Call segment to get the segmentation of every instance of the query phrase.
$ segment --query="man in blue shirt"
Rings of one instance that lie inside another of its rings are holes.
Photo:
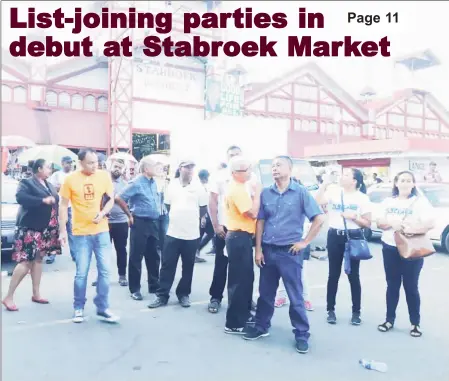
[[[157,188],[155,177],[157,173],[157,166],[160,165],[148,157],[144,157],[140,162],[140,168],[141,174],[132,181],[128,185],[115,199],[117,203],[127,215],[131,226],[130,231],[130,251],[128,271],[129,291],[130,289],[132,299],[142,301],[143,297],[140,291],[141,285],[142,259],[144,257],[148,273],[148,279],[149,293],[155,293],[159,286],[159,278],[160,256],[158,252],[159,230],[159,219],[161,211],[161,198]]]
[[[247,340],[255,340],[269,335],[268,331],[271,325],[271,319],[273,315],[276,292],[279,284],[279,279],[282,278],[288,295],[290,299],[290,317],[296,341],[296,350],[300,353],[308,353],[309,324],[304,304],[301,275],[303,263],[303,251],[318,234],[325,218],[318,204],[305,187],[291,179],[293,164],[292,159],[284,155],[274,159],[272,165],[272,172],[275,184],[263,190],[261,197],[261,203],[256,230],[256,247],[255,262],[260,268],[259,292],[260,296],[258,300],[254,328],[248,327],[246,334],[242,337]],[[313,222],[306,237],[302,240],[304,222],[306,217]]]

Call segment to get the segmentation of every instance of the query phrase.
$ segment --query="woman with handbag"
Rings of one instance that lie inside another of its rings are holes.
[[[17,218],[13,258],[18,263],[13,272],[8,292],[2,303],[8,311],[19,311],[13,300],[15,291],[25,276],[30,272],[32,281],[32,302],[40,304],[46,304],[50,302],[40,296],[40,284],[42,273],[42,258],[48,254],[61,254],[61,246],[59,242],[59,228],[57,214],[59,197],[54,187],[47,180],[51,173],[51,169],[44,159],[38,159],[33,164],[32,170],[33,174],[31,178],[20,180],[16,195],[17,202],[21,205]]]
[[[420,273],[423,266],[423,256],[428,255],[434,252],[433,247],[426,234],[434,225],[434,209],[425,198],[418,196],[413,173],[404,170],[396,175],[393,186],[392,197],[385,199],[382,204],[383,216],[377,222],[378,227],[383,230],[382,238],[384,266],[387,284],[386,301],[387,306],[386,321],[377,327],[380,332],[388,332],[394,327],[397,306],[399,301],[401,282],[404,287],[411,325],[410,335],[414,337],[423,336],[420,327],[420,298],[418,284]],[[413,242],[417,238],[421,241],[416,243],[420,250],[414,250],[413,260],[407,259],[413,247]],[[406,239],[410,240],[407,245]]]
[[[351,325],[361,325],[361,287],[359,275],[360,259],[367,259],[371,258],[363,230],[371,225],[371,204],[367,195],[362,172],[353,168],[344,168],[340,182],[342,186],[335,186],[328,190],[330,182],[323,183],[316,197],[317,201],[323,208],[328,216],[329,228],[327,241],[329,272],[327,287],[327,309],[328,313],[327,320],[328,324],[336,324],[337,320],[335,310],[337,290],[343,262],[345,262],[345,268],[350,284],[352,300],[352,312]],[[350,248],[348,244],[352,240],[362,246],[368,256],[357,257],[357,253],[353,256],[349,254]]]

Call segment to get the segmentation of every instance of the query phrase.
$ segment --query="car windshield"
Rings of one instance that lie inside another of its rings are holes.
[[[437,185],[435,186],[421,186],[420,188],[422,192],[428,199],[433,207],[440,208],[449,208],[449,185]]]
[[[1,189],[1,195],[2,193],[1,200],[2,204],[17,204],[16,197],[17,183],[11,182],[2,182]]]
[[[308,162],[303,160],[293,160],[294,166],[293,164],[292,176],[296,178],[302,182],[302,184],[310,190],[314,190],[318,189],[318,184],[316,176],[312,168]],[[263,186],[268,186],[273,183],[272,170],[272,160],[261,160],[259,163],[259,167],[261,179]]]

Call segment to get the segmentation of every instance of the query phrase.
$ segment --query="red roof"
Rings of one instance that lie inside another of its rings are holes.
[[[70,147],[82,147],[84,146],[102,149],[106,149],[107,145],[107,113],[58,109],[53,109],[50,111],[43,111],[33,110],[24,104],[2,103],[2,135],[18,135],[26,137],[38,144],[57,144]]]

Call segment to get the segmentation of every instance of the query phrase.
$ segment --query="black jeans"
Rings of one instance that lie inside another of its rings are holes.
[[[215,250],[215,260],[214,267],[213,278],[209,292],[211,297],[211,299],[215,299],[221,302],[226,284],[227,277],[228,261],[228,257],[224,255],[224,251],[226,244],[225,240],[215,234],[214,240]]]
[[[404,260],[400,255],[397,248],[383,243],[383,251],[384,266],[387,284],[386,300],[387,308],[386,321],[394,324],[396,316],[396,309],[399,301],[401,284],[403,284],[407,303],[411,325],[420,325],[420,296],[418,287],[419,277],[424,261],[422,258],[417,260]]]
[[[334,229],[329,229],[327,241],[329,272],[327,287],[327,311],[335,311],[337,290],[342,268],[343,258],[344,258],[345,244],[347,239],[345,235]],[[350,263],[351,267],[351,272],[348,276],[350,284],[352,300],[352,313],[360,313],[361,309],[361,287],[359,273],[360,261],[351,259]],[[359,238],[356,230],[349,235],[354,238]],[[360,230],[360,235],[362,234]]]
[[[191,287],[192,283],[196,252],[198,245],[198,239],[192,240],[184,240],[175,238],[167,235],[165,239],[165,243],[162,256],[162,264],[160,274],[160,286],[155,294],[160,298],[168,301],[171,288],[173,284],[176,272],[179,257],[181,257],[182,265],[182,275],[177,287],[176,292],[178,299],[184,296],[189,296],[191,292]]]
[[[209,215],[206,215],[206,222],[205,227],[200,229],[200,242],[198,250],[201,251],[214,237],[214,231],[212,223],[210,219]]]
[[[240,231],[238,232],[228,232],[226,239],[226,248],[229,256],[228,291],[228,306],[225,326],[228,328],[244,328],[250,315],[254,280],[253,247],[253,236],[249,233]]]
[[[130,232],[130,247],[129,270],[129,289],[131,293],[140,292],[141,285],[142,261],[144,257],[148,274],[148,285],[150,293],[155,293],[159,287],[159,279],[160,257],[157,249],[158,243],[159,221],[134,216],[134,223],[131,227]]]
[[[165,239],[168,227],[169,221],[169,216],[170,215],[166,214],[165,215],[161,215],[159,218],[159,240],[158,247],[161,252],[163,251]]]
[[[123,223],[109,223],[109,229],[111,241],[114,245],[116,252],[117,260],[118,276],[126,276],[127,260],[127,244],[129,232],[129,225],[127,221]]]

